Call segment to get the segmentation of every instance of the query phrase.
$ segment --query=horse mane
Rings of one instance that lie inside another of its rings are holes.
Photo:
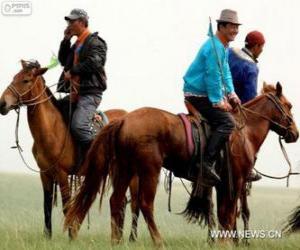
[[[59,109],[58,102],[58,101],[50,89],[46,84],[45,80],[43,76],[41,76],[41,78],[43,82],[43,83],[45,86],[45,92],[48,98],[49,97],[51,98],[49,99],[55,107]]]
[[[249,108],[254,105],[262,98],[264,94],[271,93],[276,93],[276,87],[275,89],[274,85],[268,84],[264,84],[263,88],[261,90],[260,95],[259,95],[247,102],[242,106],[246,106],[244,107]]]

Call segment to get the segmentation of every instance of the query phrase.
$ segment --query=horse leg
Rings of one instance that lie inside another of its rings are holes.
[[[151,166],[152,167],[151,171],[147,171],[143,172],[143,174],[139,176],[139,202],[141,211],[148,226],[152,239],[154,243],[157,247],[162,247],[163,245],[163,241],[161,236],[158,230],[155,222],[153,213],[154,209],[154,200],[158,183],[159,178],[160,168],[155,169],[155,167]]]
[[[236,230],[237,205],[240,196],[242,187],[242,182],[238,181],[235,186],[235,191],[231,201],[229,193],[230,192],[227,188],[223,186],[217,187],[217,197],[218,209],[217,207],[218,213],[218,217],[220,225],[220,230],[227,231],[227,232],[232,235],[228,235],[229,239],[227,238],[223,238],[219,240],[224,241],[228,241],[228,240],[236,242],[238,237],[238,233]]]
[[[62,200],[63,210],[64,215],[66,216],[67,212],[67,205],[70,199],[70,189],[68,179],[68,174],[61,171],[58,176],[58,183],[60,188]],[[78,228],[75,226],[73,227],[68,229],[69,239],[75,239],[77,235]]]
[[[54,182],[52,177],[48,176],[44,173],[41,173],[40,175],[43,187],[44,199],[44,223],[45,221],[44,233],[47,238],[51,238],[52,236],[52,224],[51,219],[52,211],[53,191],[53,184]]]
[[[139,210],[138,199],[138,187],[139,189],[138,182],[139,180],[137,175],[135,175],[131,180],[129,185],[131,197],[131,204],[132,218],[132,222],[131,233],[129,239],[131,241],[136,241],[137,237],[137,229],[139,213],[140,209]]]
[[[241,214],[244,226],[244,232],[248,231],[249,230],[249,226],[250,210],[248,205],[247,194],[247,184],[244,184],[243,187],[241,195]],[[248,239],[244,237],[243,242],[245,245],[249,245]]]
[[[120,168],[120,172],[117,174],[122,177],[120,178],[116,178],[113,182],[113,192],[110,198],[111,220],[111,241],[113,245],[118,244],[121,242],[123,233],[123,229],[125,213],[126,192],[128,188],[130,180],[130,176],[128,172],[124,171],[121,171],[125,169],[126,168]]]

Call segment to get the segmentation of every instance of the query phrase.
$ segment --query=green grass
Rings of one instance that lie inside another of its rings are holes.
[[[88,231],[86,220],[83,225],[77,240],[73,242],[69,242],[67,234],[62,231],[63,220],[61,202],[53,211],[53,236],[51,240],[47,240],[43,236],[43,202],[41,182],[38,176],[33,176],[1,173],[0,178],[0,249],[101,249],[110,249],[110,219],[108,203],[108,197],[105,197],[100,215],[98,210],[99,202],[95,202],[90,215],[91,227]],[[160,231],[164,239],[166,249],[211,249],[206,241],[207,229],[203,229],[196,225],[186,223],[183,217],[175,214],[183,210],[188,197],[186,192],[179,182],[173,185],[172,202],[172,213],[167,212],[167,195],[163,189],[163,184],[159,186],[155,205],[155,216]],[[300,203],[300,189],[254,187],[249,201],[251,212],[250,228],[260,230],[280,230],[289,212]],[[288,237],[284,236],[280,239],[250,239],[250,248],[241,244],[237,247],[216,244],[212,248],[217,249],[300,249],[300,235],[296,234]],[[137,243],[128,243],[131,219],[129,208],[127,210],[124,237],[124,243],[113,249],[152,249],[153,245],[149,233],[142,217],[139,222],[138,239]],[[242,230],[242,225],[239,219],[238,228]]]

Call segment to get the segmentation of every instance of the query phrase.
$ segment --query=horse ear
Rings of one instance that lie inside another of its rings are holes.
[[[263,88],[264,90],[267,86],[267,84],[264,80],[263,82]]]
[[[26,67],[26,61],[22,59],[21,60],[21,64],[23,69],[27,68]]]
[[[263,87],[261,91],[262,94],[266,92],[267,86],[267,84],[264,80],[263,82]]]
[[[35,68],[33,70],[33,75],[36,76],[42,75],[49,69],[46,67],[42,68],[37,68],[39,69]]]
[[[280,83],[281,82],[277,82],[276,87],[276,94],[279,98],[282,94],[282,87]]]

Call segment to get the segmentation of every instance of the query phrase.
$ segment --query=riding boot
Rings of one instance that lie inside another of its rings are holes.
[[[80,171],[80,168],[84,161],[88,150],[91,144],[91,142],[88,143],[78,142],[78,153],[79,153],[78,155],[76,167],[75,168],[77,173],[79,169]]]
[[[215,131],[216,132],[213,132],[208,142],[207,148],[205,153],[203,166],[204,174],[207,178],[212,180],[214,182],[220,182],[221,180],[218,174],[216,173],[215,164],[217,156],[221,148],[227,140],[228,139],[228,135],[226,134]]]

